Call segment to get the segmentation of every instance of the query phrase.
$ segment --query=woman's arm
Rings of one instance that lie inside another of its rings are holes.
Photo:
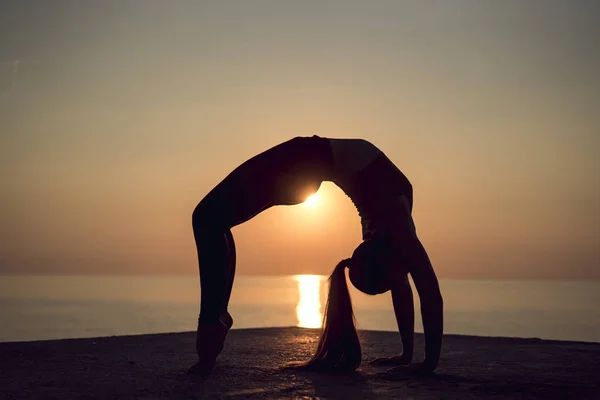
[[[443,300],[436,275],[426,252],[419,239],[415,236],[410,239],[410,243],[405,244],[406,253],[409,258],[407,265],[420,298],[422,319],[423,323],[425,338],[425,360],[423,364],[425,370],[432,371],[435,369],[439,361],[441,350],[443,331]]]
[[[402,344],[402,354],[387,358],[380,358],[370,362],[375,365],[389,366],[404,365],[410,364],[413,356],[414,340],[414,304],[412,290],[406,274],[391,288],[393,305],[397,323],[401,338]]]
[[[408,276],[406,276],[399,284],[392,288],[392,298],[395,315],[402,342],[403,348],[400,362],[411,363],[413,355],[414,333],[414,304],[412,290],[408,280]]]

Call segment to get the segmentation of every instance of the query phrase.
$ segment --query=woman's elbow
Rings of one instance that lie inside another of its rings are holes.
[[[436,289],[431,291],[421,298],[421,303],[422,308],[433,311],[438,310],[443,310],[443,302],[444,304],[443,298],[441,292],[438,287],[437,291]]]

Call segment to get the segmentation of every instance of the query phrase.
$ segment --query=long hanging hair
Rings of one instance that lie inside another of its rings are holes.
[[[356,328],[354,315],[344,269],[350,265],[351,259],[347,259],[339,262],[333,271],[329,279],[329,292],[324,317],[323,330],[315,353],[311,359],[298,366],[301,368],[316,371],[341,372],[347,372],[355,370],[361,364],[362,354],[361,347]]]

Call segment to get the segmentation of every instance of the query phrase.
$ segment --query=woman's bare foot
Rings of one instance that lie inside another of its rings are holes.
[[[219,319],[226,327],[228,331],[232,326],[233,324],[233,319],[229,312],[225,311],[226,312],[222,313]]]
[[[223,349],[226,336],[233,323],[233,319],[229,313],[225,312],[219,317],[219,324],[204,326],[199,325],[197,330],[196,345],[196,349],[200,360],[187,371],[191,373],[206,374],[212,370],[216,362],[217,357]]]

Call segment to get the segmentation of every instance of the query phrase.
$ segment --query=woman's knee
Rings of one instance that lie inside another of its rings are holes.
[[[199,223],[204,219],[205,211],[204,213],[204,208],[200,202],[194,209],[192,213],[192,225],[196,226]]]
[[[207,203],[201,201],[194,209],[192,213],[192,225],[195,231],[209,231],[214,232],[215,230],[224,231],[228,230],[230,228],[226,222],[226,219],[222,212],[216,207],[212,207]]]
[[[204,228],[208,228],[216,225],[214,221],[214,212],[211,212],[210,208],[204,203],[200,202],[194,209],[192,213],[192,224],[194,231],[198,231]]]

